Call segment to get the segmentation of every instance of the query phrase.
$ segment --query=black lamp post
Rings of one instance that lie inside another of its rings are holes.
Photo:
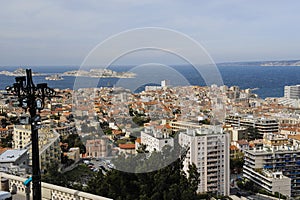
[[[32,172],[33,194],[33,200],[41,200],[41,179],[39,157],[39,151],[38,130],[40,127],[41,117],[37,114],[37,110],[41,111],[44,107],[46,97],[50,98],[55,96],[55,91],[47,86],[47,83],[42,83],[35,86],[32,79],[32,74],[31,69],[26,69],[26,76],[18,77],[15,78],[16,82],[12,87],[7,87],[6,89],[18,97],[19,105],[21,107],[30,113],[30,117],[29,121],[31,125],[31,130],[32,152]]]

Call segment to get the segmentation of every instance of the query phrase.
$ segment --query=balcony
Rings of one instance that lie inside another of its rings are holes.
[[[218,166],[220,164],[217,162],[209,162],[211,163],[207,163],[207,166],[208,168]]]
[[[218,180],[218,178],[216,177],[212,177],[208,179],[207,182],[211,182],[209,183],[213,182],[217,182]]]
[[[271,165],[264,165],[264,167],[262,168],[267,169],[272,169],[274,167]]]

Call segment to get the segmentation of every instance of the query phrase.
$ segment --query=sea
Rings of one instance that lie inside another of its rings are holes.
[[[283,97],[284,85],[293,85],[300,84],[300,66],[259,66],[239,65],[239,66],[227,64],[225,65],[219,64],[217,66],[225,85],[230,86],[238,86],[242,89],[251,88],[260,98],[273,97]],[[73,89],[76,77],[64,76],[64,79],[55,81],[45,80],[46,75],[44,76],[34,76],[33,79],[35,84],[40,83],[48,83],[49,87],[62,89],[67,88]],[[205,84],[202,78],[197,75],[194,68],[190,66],[181,66],[173,66],[176,70],[188,80],[190,85],[197,85],[204,86]],[[23,68],[29,68],[36,72],[48,74],[55,74],[73,70],[78,70],[80,67],[68,66],[41,66],[25,67],[21,66]],[[96,81],[98,87],[111,87],[120,79],[116,78],[89,78],[87,79]],[[0,74],[0,89],[4,90],[6,86],[11,86],[15,81],[15,77]],[[119,72],[128,71],[134,67],[130,66],[112,66],[108,69]],[[11,67],[0,67],[0,71],[6,70],[9,71],[13,71],[20,68],[20,66]],[[88,83],[85,87],[89,87]]]

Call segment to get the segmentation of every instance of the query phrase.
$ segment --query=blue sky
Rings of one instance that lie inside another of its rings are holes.
[[[202,44],[215,62],[269,60],[300,59],[300,24],[300,1],[294,0],[281,1],[277,0],[204,0],[187,1],[167,0],[162,1],[152,0],[97,0],[73,1],[53,0],[49,1],[35,0],[17,1],[0,1],[0,65],[80,65],[88,53],[98,44],[112,35],[129,29],[145,27],[160,27],[172,29],[186,34]],[[124,64],[134,63],[136,59],[144,59],[140,56],[132,55],[123,60]],[[170,58],[170,63],[178,62]]]

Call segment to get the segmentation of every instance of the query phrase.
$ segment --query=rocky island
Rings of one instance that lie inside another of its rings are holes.
[[[31,74],[34,76],[48,76],[44,78],[47,80],[63,80],[63,76],[74,76],[100,78],[111,78],[109,77],[118,78],[134,78],[135,74],[131,72],[118,72],[107,69],[91,69],[90,71],[80,70],[75,70],[53,75],[54,74],[49,74],[34,72]],[[26,76],[26,70],[22,68],[18,68],[18,69],[12,72],[8,71],[0,71],[0,74],[8,76]]]
[[[135,76],[135,74],[131,72],[117,72],[107,69],[91,69],[90,71],[80,70],[68,71],[63,73],[62,76],[81,76],[85,77],[102,78],[114,77],[117,78],[134,78]]]
[[[55,81],[59,80],[63,80],[63,76],[62,78],[59,74],[55,74],[50,76],[45,77],[46,80],[53,80]]]
[[[16,70],[12,72],[8,71],[0,71],[0,75],[1,74],[8,76],[26,76],[26,70],[22,68],[20,68],[16,69]],[[37,72],[32,72],[32,75],[35,76],[42,76],[46,74],[42,74]]]

